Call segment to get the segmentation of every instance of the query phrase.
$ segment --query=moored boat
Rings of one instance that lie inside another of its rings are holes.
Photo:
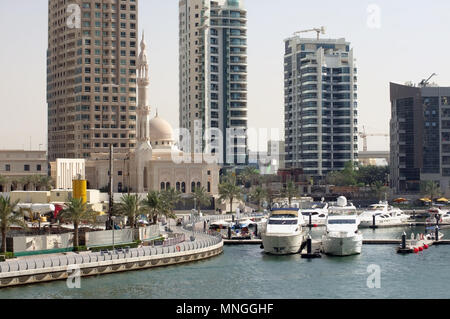
[[[360,254],[362,250],[363,235],[358,231],[359,220],[357,215],[330,215],[327,220],[327,228],[325,233],[322,238],[322,249],[325,254],[336,256],[348,256],[358,254]]]
[[[302,215],[299,212],[299,208],[274,208],[272,211],[265,228],[261,235],[263,243],[264,251],[267,253],[277,255],[283,255],[299,253],[302,245],[305,239],[305,232],[303,228],[304,222]]]

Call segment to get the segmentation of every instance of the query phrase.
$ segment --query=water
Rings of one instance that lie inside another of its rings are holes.
[[[176,266],[101,276],[81,279],[81,289],[68,289],[65,281],[11,288],[0,290],[0,298],[89,298],[157,299],[161,298],[178,299],[218,299],[265,298],[269,299],[354,298],[450,298],[448,284],[450,280],[450,274],[447,270],[450,262],[450,246],[435,246],[417,255],[398,255],[395,250],[395,245],[364,245],[362,255],[341,258],[325,256],[321,259],[309,260],[301,259],[300,255],[284,256],[270,256],[263,254],[259,246],[226,246],[223,255],[209,260]],[[365,238],[399,238],[403,231],[423,232],[423,227],[414,229],[402,228],[363,230]],[[381,287],[377,289],[368,289],[367,282],[369,275],[368,269],[369,265],[378,265],[381,270]],[[320,237],[322,229],[313,229],[314,238]],[[450,230],[442,230],[446,238],[450,238]]]

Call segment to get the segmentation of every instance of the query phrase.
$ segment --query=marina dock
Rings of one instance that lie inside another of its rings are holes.
[[[399,245],[401,244],[401,240],[399,239],[367,239],[363,240],[363,245]],[[224,240],[224,245],[259,245],[263,244],[261,239],[241,240],[231,239],[233,240],[225,239]],[[450,245],[450,240],[441,240],[433,243],[433,245]],[[313,241],[313,244],[317,242]],[[317,241],[318,244],[321,241]]]

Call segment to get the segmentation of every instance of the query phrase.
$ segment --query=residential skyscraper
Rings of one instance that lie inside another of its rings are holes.
[[[303,168],[305,174],[319,178],[326,176],[329,172],[343,169],[346,162],[357,162],[358,156],[358,128],[357,71],[353,51],[350,47],[350,43],[342,39],[312,39],[295,36],[285,40],[284,72],[285,80],[285,133],[286,155],[286,168]]]
[[[116,152],[125,153],[136,146],[136,65],[138,46],[137,36],[138,28],[138,0],[73,0],[69,1],[49,0],[47,68],[48,136],[48,145],[49,161],[53,161],[57,158],[90,158],[91,154],[108,152],[109,145],[113,144]]]
[[[391,144],[390,149],[391,161],[390,165],[391,175],[391,187],[398,193],[420,193],[422,181],[433,181],[440,185],[442,192],[449,194],[450,190],[450,87],[424,86],[403,85],[390,83],[391,106],[391,119],[390,126]]]
[[[180,97],[179,126],[190,131],[191,147],[191,152],[200,153],[206,149],[203,137],[207,131],[220,129],[222,136],[213,133],[212,153],[220,152],[222,161],[231,164],[245,164],[247,160],[247,32],[247,16],[241,0],[180,0],[179,5],[179,93]],[[237,129],[232,134],[232,138],[227,138],[227,129]]]

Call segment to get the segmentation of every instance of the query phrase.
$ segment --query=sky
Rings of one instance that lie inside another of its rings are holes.
[[[284,98],[283,69],[284,40],[296,31],[325,26],[327,31],[321,38],[344,38],[351,43],[357,62],[359,77],[359,127],[365,126],[367,133],[389,133],[390,108],[389,91],[389,82],[404,83],[410,81],[417,83],[435,73],[439,75],[432,80],[442,86],[450,86],[450,42],[446,39],[450,25],[450,0],[423,1],[419,0],[341,0],[304,1],[296,0],[244,0],[248,13],[248,91],[249,127],[257,129],[279,129],[283,138],[284,120]],[[46,68],[47,30],[47,12],[48,0],[0,0],[0,38],[2,45],[0,49],[0,149],[46,149],[47,139]],[[165,118],[175,129],[178,124],[178,0],[139,0],[139,32],[145,29],[150,67],[150,103],[154,114],[157,107],[161,117]],[[369,150],[389,150],[389,140],[385,137],[368,137]],[[309,33],[306,37],[315,37],[315,33]],[[265,143],[259,147],[262,152],[265,147]]]

